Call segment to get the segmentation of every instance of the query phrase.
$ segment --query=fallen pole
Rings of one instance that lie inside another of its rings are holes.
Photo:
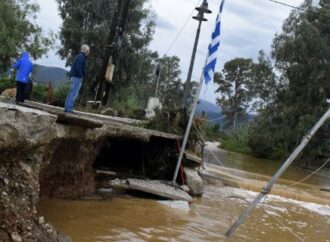
[[[310,140],[324,123],[325,123],[328,118],[330,118],[330,107],[328,110],[314,126],[305,136],[297,147],[275,174],[269,181],[267,185],[262,190],[248,208],[247,207],[235,222],[228,230],[225,234],[229,238],[235,231],[245,220],[261,200],[263,197],[270,193],[272,187],[277,180],[286,170],[292,163],[296,158],[309,142]]]

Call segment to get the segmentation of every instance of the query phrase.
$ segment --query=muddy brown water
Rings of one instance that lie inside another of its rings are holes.
[[[287,185],[304,177],[310,173],[300,169],[290,168],[281,181],[279,191],[276,195],[269,195],[264,203],[256,209],[243,225],[239,228],[232,238],[226,239],[223,234],[246,206],[246,201],[251,201],[256,195],[253,188],[247,190],[240,188],[225,187],[215,184],[209,184],[205,186],[205,195],[201,198],[195,199],[189,209],[185,203],[175,202],[166,203],[151,199],[128,197],[116,197],[106,200],[62,200],[54,199],[40,202],[38,209],[39,213],[63,232],[70,236],[74,242],[105,241],[222,241],[274,241],[278,242],[293,241],[330,242],[330,195],[318,190],[320,185],[330,185],[329,177],[315,175],[301,186],[288,188]],[[255,175],[256,181],[262,182],[278,168],[279,163],[254,159],[254,158],[232,153],[217,151],[216,155],[221,156],[222,161],[229,167],[248,172],[257,172],[263,176]],[[295,200],[291,198],[296,194],[306,193],[311,198],[315,197],[315,201]],[[253,180],[251,173],[246,173],[246,177]],[[245,172],[239,172],[239,176],[244,176]],[[322,196],[323,203],[317,203]],[[240,197],[245,200],[234,198]]]

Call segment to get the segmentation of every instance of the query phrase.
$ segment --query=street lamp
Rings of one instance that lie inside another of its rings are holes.
[[[188,103],[187,97],[188,99],[188,93],[192,75],[195,59],[198,43],[201,29],[201,25],[203,21],[208,21],[206,20],[208,19],[204,18],[204,14],[208,14],[212,13],[212,11],[208,9],[208,4],[207,0],[204,0],[200,7],[197,7],[195,8],[198,12],[197,16],[195,16],[192,18],[200,22],[199,23],[196,35],[195,40],[194,46],[190,63],[187,79],[184,86],[184,94],[182,104],[183,108],[185,108]]]

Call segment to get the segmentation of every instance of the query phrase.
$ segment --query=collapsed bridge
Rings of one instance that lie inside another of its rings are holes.
[[[67,197],[73,198],[94,193],[95,189],[95,175],[94,168],[104,168],[119,172],[124,172],[152,179],[158,179],[171,180],[174,171],[177,157],[177,144],[182,138],[176,135],[141,128],[141,121],[135,120],[105,116],[96,114],[77,112],[73,114],[64,114],[61,108],[32,102],[28,102],[23,106],[0,102],[0,190],[2,194],[0,201],[0,238],[4,240],[19,233],[24,242],[45,236],[49,238],[58,236],[56,230],[47,230],[38,223],[36,207],[38,200],[42,198],[54,197],[58,198]]]

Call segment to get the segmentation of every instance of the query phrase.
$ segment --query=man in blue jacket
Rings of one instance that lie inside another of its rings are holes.
[[[16,100],[17,104],[19,102],[24,103],[25,97],[25,90],[30,77],[29,77],[32,72],[33,68],[33,64],[32,63],[29,59],[29,55],[28,53],[24,51],[21,56],[20,58],[13,66],[14,69],[18,70],[16,76],[16,82],[17,86],[16,93]]]
[[[90,49],[88,45],[82,45],[81,50],[79,54],[75,56],[73,64],[70,71],[69,75],[71,82],[71,87],[65,103],[64,111],[68,113],[72,113],[73,111],[75,101],[77,97],[82,84],[82,82],[85,76],[85,65],[87,57],[90,53]]]

